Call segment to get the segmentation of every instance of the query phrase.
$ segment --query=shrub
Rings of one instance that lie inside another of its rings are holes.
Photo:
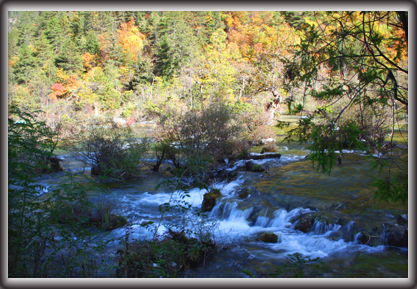
[[[105,195],[106,191],[98,187],[92,187],[87,184],[75,183],[72,181],[68,184],[63,184],[59,186],[59,189],[53,191],[46,201],[50,204],[48,209],[51,222],[55,224],[61,224],[72,227],[77,230],[82,230],[96,228],[107,231],[124,226],[127,222],[125,217],[114,214],[114,203],[103,198],[98,200],[94,200],[91,195],[98,192]]]
[[[262,139],[271,138],[276,138],[275,134],[272,130],[268,125],[269,120],[267,115],[263,112],[252,110],[246,112],[241,115],[241,120],[245,129],[245,134],[241,137],[245,139],[252,145],[256,145],[260,144]]]
[[[194,238],[187,238],[183,232],[176,232],[169,230],[170,231],[161,238],[148,241],[137,241],[129,244],[128,250],[118,250],[119,260],[119,265],[117,269],[117,277],[138,278],[183,277],[187,269],[194,268],[207,261],[213,256],[216,247],[213,242],[201,242]]]
[[[20,110],[16,107],[9,108],[8,127],[8,148],[9,170],[9,175],[24,174],[31,176],[62,170],[59,164],[59,160],[53,154],[58,142],[58,132],[51,129],[43,122],[36,121],[32,114]]]
[[[85,184],[72,182],[59,188],[46,196],[40,196],[35,185],[33,179],[39,172],[39,156],[50,155],[50,150],[45,148],[51,148],[51,138],[47,138],[50,131],[43,122],[36,122],[30,114],[11,109],[9,119],[9,125],[8,200],[8,278],[20,278],[97,276],[97,263],[90,251],[89,243],[91,235],[87,227],[90,222],[90,214],[94,208],[87,197],[88,190]],[[25,121],[16,122],[14,113],[20,116]],[[116,217],[118,225],[121,221]],[[114,225],[110,221],[110,226]]]
[[[319,256],[313,259],[307,256],[303,256],[299,253],[289,254],[287,258],[288,261],[272,272],[274,273],[269,274],[271,278],[283,277],[300,278],[304,278],[305,270],[312,268],[318,269],[323,267],[323,262],[319,261]]]
[[[160,118],[160,137],[171,142],[176,142],[179,150],[185,159],[188,156],[193,156],[205,154],[214,159],[224,158],[231,155],[234,143],[239,138],[241,131],[241,127],[236,119],[237,115],[233,114],[232,110],[224,105],[213,104],[206,108],[201,110],[190,111],[182,115],[172,112],[167,113]]]
[[[110,120],[104,122],[92,123],[90,127],[83,131],[69,142],[69,147],[75,157],[84,162],[92,165],[91,174],[95,175],[120,179],[127,179],[139,177],[141,173],[141,169],[147,165],[143,162],[144,155],[149,151],[149,145],[146,140],[140,141],[135,139],[132,131],[130,127],[118,127],[116,123]]]
[[[158,172],[160,167],[162,163],[165,159],[171,160],[174,166],[178,168],[180,164],[179,165],[178,155],[178,151],[173,144],[172,144],[166,140],[157,143],[153,146],[153,150],[156,157],[156,162],[154,166],[153,164],[153,171]]]

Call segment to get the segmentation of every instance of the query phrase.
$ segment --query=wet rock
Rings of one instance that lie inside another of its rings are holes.
[[[375,246],[384,245],[400,247],[408,247],[408,232],[407,228],[402,227],[398,226],[393,226],[386,223],[382,225],[384,226],[376,227],[366,230],[360,232],[356,238],[356,242],[370,246]]]
[[[238,175],[238,171],[235,170],[233,171],[228,170],[224,169],[225,170],[221,170],[216,173],[215,173],[213,177],[217,179],[218,181],[222,181],[226,180],[230,181],[236,179]]]
[[[271,194],[260,193],[259,190],[252,186],[248,186],[248,187],[240,189],[239,192],[248,193],[248,196],[242,201],[238,203],[237,209],[242,211],[251,210],[250,216],[247,216],[247,220],[251,225],[255,224],[259,216],[265,217],[272,218],[273,212],[279,208],[273,205],[274,201],[273,196],[269,195]]]
[[[246,187],[244,188],[242,188],[237,191],[237,194],[239,198],[244,199],[250,194],[250,189]]]
[[[401,227],[392,227],[390,231],[387,236],[387,243],[389,246],[404,247],[408,247],[408,229],[405,229]]]
[[[355,241],[361,244],[367,245],[370,246],[375,246],[384,245],[384,242],[382,236],[378,234],[372,234],[372,232],[367,232],[363,231],[358,234],[357,233],[356,239]]]
[[[305,233],[309,232],[314,222],[314,217],[312,216],[303,216],[305,217],[300,217],[300,218],[296,224],[295,224],[294,228],[301,231]]]
[[[277,153],[265,153],[261,154],[252,154],[250,155],[250,159],[256,160],[267,159],[279,159],[281,156],[281,154]]]
[[[204,193],[204,198],[202,204],[202,211],[211,211],[212,209],[216,204],[216,198],[221,197],[222,195],[220,191],[221,190],[213,189],[211,191],[205,194]]]
[[[407,224],[408,222],[408,214],[401,214],[403,215],[399,215],[397,219],[397,223],[400,224]]]
[[[262,165],[256,164],[252,161],[247,161],[245,165],[246,171],[257,172],[264,172],[265,170],[265,169]]]
[[[371,236],[368,235],[368,234],[361,232],[357,237],[356,241],[359,243],[367,245],[369,245],[370,239],[371,241]]]
[[[278,243],[278,236],[276,234],[268,232],[266,232],[259,236],[257,239],[263,242],[270,243]]]
[[[316,221],[318,221],[327,225],[334,224],[338,224],[343,226],[343,225],[347,224],[347,220],[345,218],[344,220],[343,214],[340,213],[335,211],[333,212],[325,211],[321,211],[313,214]]]

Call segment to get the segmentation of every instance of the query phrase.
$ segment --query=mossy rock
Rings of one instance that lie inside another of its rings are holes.
[[[242,189],[237,192],[239,198],[243,199],[247,198],[250,193],[250,189],[246,187]]]
[[[398,247],[408,247],[408,229],[406,229],[399,227],[393,227],[388,234],[387,239],[387,241],[388,245]]]
[[[309,232],[315,220],[313,216],[303,216],[305,217],[300,217],[300,218],[296,224],[295,223],[294,229],[300,230],[301,231],[305,233]]]
[[[268,243],[278,243],[279,238],[278,237],[276,234],[268,232],[264,233],[257,238],[260,241]]]
[[[204,198],[202,204],[202,212],[211,211],[212,209],[216,204],[216,200],[218,197],[222,197],[221,191],[217,189],[213,189],[209,192],[205,194],[204,193]]]
[[[277,152],[277,149],[273,147],[263,147],[260,153],[262,154],[266,152]]]
[[[246,167],[246,171],[259,172],[264,172],[265,170],[265,169],[262,165],[256,164],[252,161],[247,161],[245,167]]]
[[[336,212],[330,212],[322,211],[314,214],[314,217],[316,221],[323,223],[327,225],[334,224],[338,224],[342,225],[347,222],[342,218],[341,214],[339,214]]]

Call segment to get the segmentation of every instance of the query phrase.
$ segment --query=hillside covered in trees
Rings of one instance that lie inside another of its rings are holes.
[[[363,13],[359,12],[236,12],[203,11],[193,12],[124,11],[50,12],[9,12],[8,54],[9,62],[9,85],[8,104],[15,104],[24,109],[44,111],[38,117],[52,127],[61,126],[68,128],[94,114],[106,114],[139,120],[153,117],[169,106],[182,106],[186,110],[201,107],[213,102],[223,102],[234,106],[238,109],[264,109],[266,105],[272,113],[283,102],[290,112],[312,112],[319,108],[336,111],[340,103],[351,95],[365,95],[372,102],[389,99],[388,90],[395,93],[394,102],[404,108],[408,105],[407,80],[407,14],[392,12]]]

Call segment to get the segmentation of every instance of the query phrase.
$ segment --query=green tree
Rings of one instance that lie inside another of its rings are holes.
[[[157,46],[158,47],[155,54],[156,58],[155,63],[155,74],[164,78],[169,79],[177,75],[181,66],[185,66],[189,63],[193,53],[195,40],[191,28],[186,23],[184,19],[188,12],[177,12],[173,11],[171,12],[167,12],[162,15],[159,26],[160,36]]]
[[[300,81],[306,81],[310,87],[310,93],[315,99],[323,103],[308,120],[301,120],[298,128],[290,132],[290,138],[295,137],[302,142],[312,143],[312,160],[318,163],[318,168],[330,173],[332,167],[337,161],[338,150],[343,157],[342,148],[361,149],[365,146],[381,151],[387,134],[391,132],[390,147],[392,152],[394,129],[399,119],[399,115],[408,111],[408,39],[407,12],[382,11],[372,12],[336,12],[314,13],[314,20],[306,19],[307,28],[293,58],[286,67],[286,72],[293,85],[298,85]],[[405,200],[408,193],[407,186],[399,183],[403,179],[391,174],[383,181],[384,186],[377,182],[378,193],[389,197],[384,200]],[[400,166],[403,174],[407,174],[407,163]],[[318,87],[310,86],[315,82],[319,82]]]
[[[83,61],[81,55],[78,50],[75,43],[70,39],[68,39],[64,41],[62,51],[56,56],[55,60],[55,64],[58,68],[62,68],[65,70],[70,71],[73,73],[77,73],[81,71],[83,67]]]
[[[27,83],[30,81],[35,70],[34,70],[37,65],[38,61],[38,60],[34,55],[33,51],[32,50],[28,45],[24,44],[20,47],[19,54],[19,59],[14,66],[14,72],[16,81],[18,84]]]

